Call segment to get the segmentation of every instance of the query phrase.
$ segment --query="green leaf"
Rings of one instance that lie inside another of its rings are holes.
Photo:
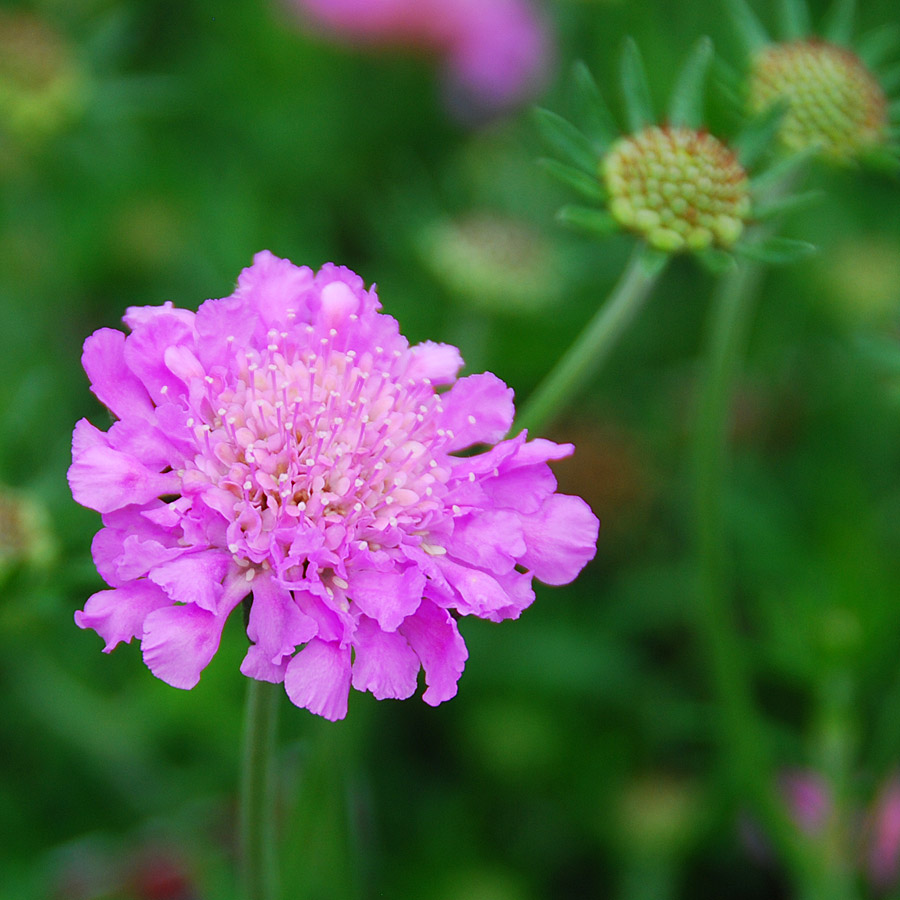
[[[773,193],[783,193],[785,184],[799,181],[803,170],[818,154],[818,148],[814,146],[785,156],[759,174],[751,177],[751,189],[761,205],[769,201],[768,194]]]
[[[568,205],[559,210],[556,217],[559,222],[567,226],[578,229],[599,237],[607,237],[622,228],[609,212],[599,209]]]
[[[726,5],[739,36],[742,40],[747,54],[752,56],[762,48],[772,42],[768,34],[745,0],[726,0]]]
[[[591,177],[580,169],[573,167],[554,159],[543,158],[538,161],[538,165],[554,177],[580,194],[587,199],[597,202],[605,201],[606,194],[598,177]]]
[[[750,119],[742,132],[734,141],[734,145],[743,166],[748,169],[753,167],[766,151],[771,148],[776,141],[776,137],[787,108],[787,102],[778,102],[762,113]]]
[[[783,39],[792,40],[808,37],[812,29],[809,10],[804,0],[781,0],[779,10],[782,35]]]
[[[646,73],[637,45],[632,38],[627,38],[623,51],[621,65],[621,75],[628,128],[631,133],[639,132],[645,127],[655,123],[655,118]]]
[[[541,108],[535,108],[534,113],[538,128],[546,143],[571,162],[592,174],[596,172],[599,157],[586,136],[571,123],[552,111]]]
[[[704,268],[711,274],[717,276],[724,274],[734,269],[736,265],[736,261],[733,255],[726,251],[715,248],[707,248],[694,254],[697,259]]]
[[[668,120],[674,125],[680,125],[696,128],[700,126],[703,116],[704,82],[713,54],[712,41],[707,37],[702,37],[697,42],[679,72],[668,107]]]
[[[825,193],[820,190],[811,190],[805,192],[773,198],[768,202],[764,200],[754,206],[753,214],[755,219],[762,221],[767,221],[780,216],[786,215],[820,201]]]
[[[856,15],[856,0],[836,0],[826,17],[823,32],[825,39],[833,43],[841,45],[849,45],[852,40]]]
[[[640,254],[638,262],[646,278],[655,278],[662,272],[670,260],[670,255],[662,251],[656,249],[645,243],[640,248]]]
[[[864,34],[856,44],[856,50],[859,56],[868,67],[874,69],[892,57],[897,52],[897,48],[900,43],[900,28],[894,24],[889,24],[877,28]]]
[[[753,260],[773,265],[782,265],[792,263],[808,257],[817,252],[815,245],[804,241],[780,237],[771,237],[757,243],[749,243],[737,244],[734,249],[736,253]]]
[[[586,129],[597,150],[602,154],[619,136],[619,130],[585,62],[579,61],[574,64],[572,74],[573,91],[578,110],[578,115],[584,120]]]

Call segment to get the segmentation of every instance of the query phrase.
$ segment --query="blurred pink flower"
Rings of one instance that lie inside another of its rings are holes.
[[[310,28],[323,30],[344,42],[372,46],[408,48],[436,57],[442,69],[448,103],[460,116],[497,113],[525,102],[543,86],[552,54],[552,42],[548,25],[529,0],[289,0]]]
[[[350,685],[382,699],[412,696],[420,667],[425,670],[424,700],[434,706],[454,696],[468,654],[452,612],[496,621],[517,617],[533,600],[532,577],[554,585],[571,581],[594,554],[599,523],[583,499],[559,494],[547,461],[567,457],[574,448],[520,435],[504,440],[513,420],[512,391],[489,372],[457,379],[462,362],[456,347],[428,342],[411,347],[357,274],[329,264],[316,273],[263,251],[242,274],[231,297],[206,301],[196,314],[170,305],[128,309],[125,319],[131,334],[102,328],[85,341],[83,363],[97,397],[119,418],[105,433],[83,419],[76,425],[69,480],[75,500],[103,514],[103,527],[93,541],[94,562],[111,589],[94,594],[75,618],[79,627],[97,630],[110,652],[119,642],[140,638],[145,662],[157,677],[179,688],[192,688],[217,650],[225,619],[252,592],[246,631],[252,643],[240,668],[250,678],[283,683],[292,702],[332,720],[345,716]],[[472,455],[455,455],[481,445],[496,445]]]
[[[900,873],[900,775],[894,774],[882,787],[869,815],[869,835],[867,843],[867,855],[865,863],[870,882],[878,891],[887,892],[897,884]]]

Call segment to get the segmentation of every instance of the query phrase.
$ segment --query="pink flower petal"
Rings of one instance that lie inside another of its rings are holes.
[[[554,494],[546,500],[538,513],[530,516],[522,516],[521,520],[528,550],[518,561],[529,569],[535,577],[547,584],[558,585],[569,583],[595,555],[600,523],[585,501],[578,497]]]
[[[424,575],[415,568],[410,567],[403,572],[381,572],[370,570],[356,571],[352,573],[348,593],[362,612],[378,621],[380,626],[386,631],[395,631],[406,617],[414,613],[420,603],[425,583]]]
[[[388,698],[405,699],[415,693],[420,665],[419,658],[404,636],[398,632],[385,632],[372,620],[363,615],[359,622],[354,640],[355,657],[352,668],[352,686],[359,691],[369,691],[379,700]]]
[[[475,514],[455,520],[452,537],[445,543],[448,553],[455,559],[499,575],[512,570],[517,560],[526,550],[522,527],[518,515],[500,510],[480,511]]]
[[[75,621],[79,628],[92,628],[107,642],[103,652],[109,652],[120,642],[129,642],[143,633],[143,624],[147,616],[156,609],[167,605],[171,602],[158,587],[146,581],[136,581],[121,587],[96,593],[89,598],[83,611],[75,612]]]
[[[208,665],[218,649],[226,616],[217,616],[194,605],[181,606],[167,606],[151,613],[145,618],[142,645],[144,662],[157,677],[174,687],[185,689],[193,688],[199,681],[202,670]]]
[[[137,377],[126,365],[124,354],[125,336],[121,331],[104,328],[95,332],[85,341],[82,358],[82,364],[91,382],[91,389],[98,399],[117,416],[134,415],[146,418],[152,413],[152,402],[146,389]]]
[[[279,665],[286,656],[292,655],[299,644],[305,643],[317,634],[318,628],[315,620],[301,611],[291,593],[278,584],[273,578],[259,574],[250,585],[253,596],[247,632],[250,639],[259,646],[262,653],[272,664]]]
[[[452,384],[456,379],[459,371],[464,363],[457,347],[447,344],[426,341],[412,347],[409,352],[411,362],[407,370],[408,377],[417,380],[428,378],[435,385]]]
[[[296,654],[288,665],[285,675],[285,689],[291,701],[299,707],[305,708],[332,721],[342,719],[346,716],[351,678],[350,648],[315,638]]]
[[[193,342],[193,313],[188,320],[183,314],[187,311],[161,307],[156,309],[149,322],[132,319],[136,325],[136,330],[127,338],[124,348],[124,357],[129,369],[134,372],[146,388],[154,402],[158,404],[164,401],[168,392],[174,395],[184,389],[183,382],[169,370],[165,362],[166,351],[173,347]]]
[[[175,473],[162,474],[154,473],[133,457],[107,447],[95,446],[88,448],[77,455],[68,471],[68,480],[74,498],[78,503],[102,513],[110,512],[131,504],[142,504],[168,493],[179,493],[179,480]]]
[[[492,444],[502,439],[512,425],[514,413],[512,389],[491,373],[483,373],[462,378],[442,397],[445,412],[441,425],[455,434],[449,445],[451,449],[463,449],[479,443]]]
[[[192,553],[185,553],[174,559],[162,563],[149,570],[149,579],[164,589],[173,602],[184,603],[192,603],[210,612],[215,613],[224,589],[222,583],[227,571],[231,559],[230,555],[222,551],[211,550]]]
[[[468,655],[466,646],[451,615],[428,600],[424,600],[415,614],[405,620],[399,631],[407,640],[419,658],[425,671],[427,688],[423,695],[423,700],[430,705],[435,706],[455,696],[458,682]]]

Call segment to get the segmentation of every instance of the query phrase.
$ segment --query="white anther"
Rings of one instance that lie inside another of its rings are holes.
[[[346,590],[349,586],[348,582],[342,578],[338,576],[334,576],[332,579],[332,583],[337,587]]]
[[[442,546],[422,543],[420,548],[427,554],[433,556],[441,556],[446,554],[447,552],[446,548]]]

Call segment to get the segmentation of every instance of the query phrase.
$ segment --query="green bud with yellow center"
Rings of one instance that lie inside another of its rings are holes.
[[[888,104],[883,90],[864,64],[852,51],[820,40],[809,39],[766,45],[756,55],[753,62],[749,87],[749,105],[752,112],[761,113],[778,103],[787,103],[779,135],[784,146],[794,152],[818,147],[825,156],[837,162],[849,162],[867,150],[885,143],[888,135]]]
[[[741,236],[751,210],[748,176],[732,151],[708,133],[685,127],[666,127],[652,126],[615,142],[600,164],[600,172],[609,196],[609,210],[622,227],[639,234],[653,247],[665,252],[698,251],[714,246],[729,249]]]

